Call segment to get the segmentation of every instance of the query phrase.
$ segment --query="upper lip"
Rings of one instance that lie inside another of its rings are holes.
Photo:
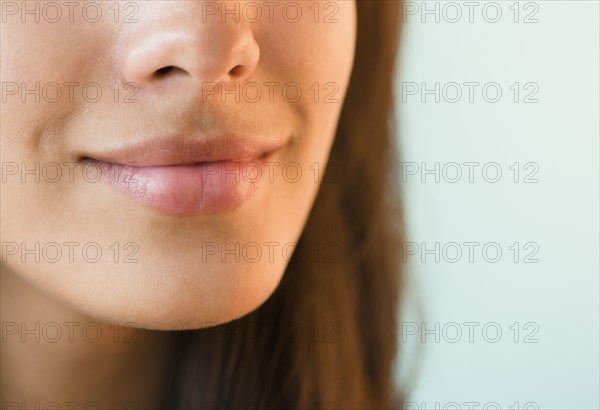
[[[283,142],[270,139],[230,134],[222,134],[216,137],[204,138],[189,138],[178,136],[161,137],[94,153],[88,153],[83,157],[98,161],[113,164],[123,164],[143,167],[188,165],[229,161],[238,161],[258,159],[266,156],[282,147]]]

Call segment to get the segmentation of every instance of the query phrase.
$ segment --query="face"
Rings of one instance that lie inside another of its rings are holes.
[[[211,2],[188,1],[90,2],[1,2],[1,161],[2,165],[1,224],[3,274],[19,275],[47,294],[94,318],[156,329],[190,329],[230,321],[253,311],[273,293],[280,281],[302,231],[315,198],[334,137],[353,62],[356,30],[355,3],[350,1],[282,2],[244,1]]]

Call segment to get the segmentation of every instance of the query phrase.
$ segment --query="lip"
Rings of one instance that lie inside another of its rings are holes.
[[[166,214],[183,216],[230,211],[240,206],[251,198],[261,183],[264,164],[285,144],[280,141],[261,138],[238,136],[231,134],[224,134],[217,137],[205,138],[163,137],[96,153],[86,154],[82,161],[99,168],[102,181],[126,194],[143,205]]]

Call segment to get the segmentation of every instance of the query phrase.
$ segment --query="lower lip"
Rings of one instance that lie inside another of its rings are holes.
[[[185,216],[233,210],[251,198],[255,191],[261,176],[263,161],[257,159],[244,161],[229,161],[171,166],[146,166],[140,167],[129,165],[107,163],[91,160],[95,165],[99,166],[102,174],[102,180],[145,205],[167,214]]]

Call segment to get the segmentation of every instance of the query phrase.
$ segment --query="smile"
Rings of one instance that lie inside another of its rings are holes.
[[[180,138],[164,138],[108,151],[86,155],[82,160],[88,165],[100,168],[102,181],[124,193],[144,205],[164,213],[183,216],[228,211],[238,207],[251,198],[260,183],[264,163],[284,145],[280,142],[268,141],[227,135],[207,140],[187,140]]]

